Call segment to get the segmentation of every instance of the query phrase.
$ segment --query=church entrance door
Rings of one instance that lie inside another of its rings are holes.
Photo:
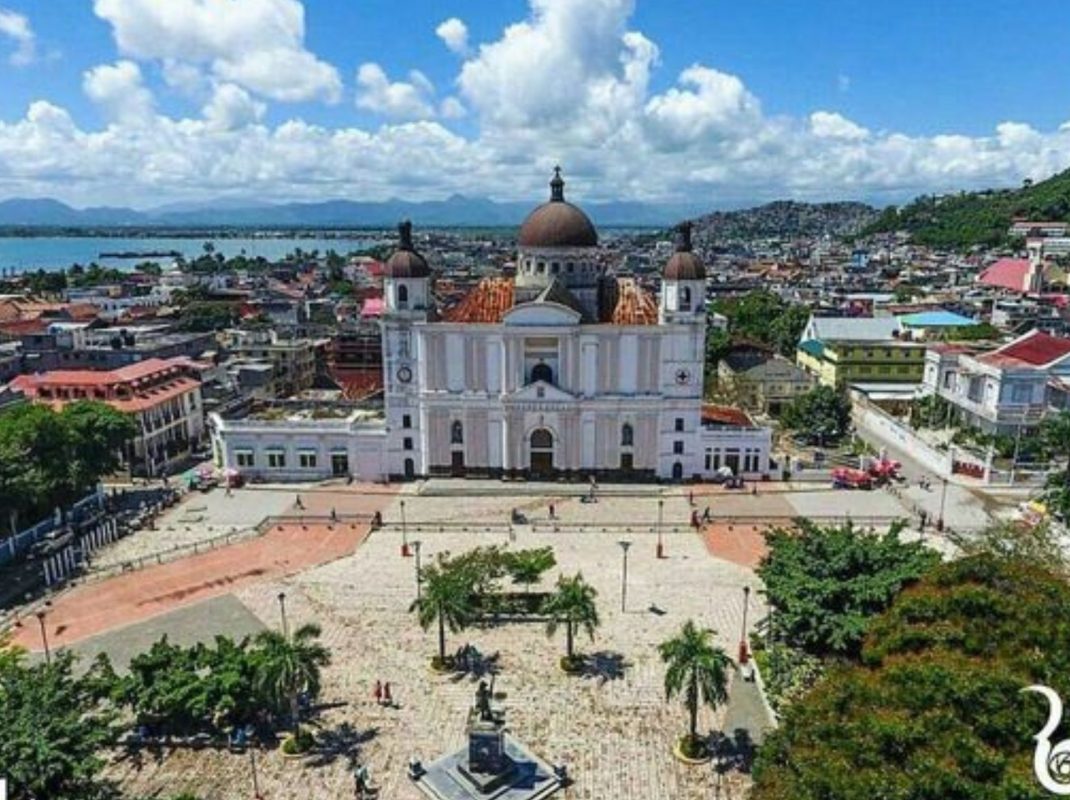
[[[533,478],[552,478],[554,467],[554,443],[552,433],[548,430],[539,428],[533,431],[530,437],[530,454],[531,474]]]

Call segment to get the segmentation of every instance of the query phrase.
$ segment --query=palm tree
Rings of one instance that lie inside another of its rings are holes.
[[[289,639],[277,631],[263,631],[254,640],[260,650],[256,680],[257,689],[270,699],[276,709],[290,705],[295,736],[299,729],[298,696],[302,691],[315,698],[321,687],[321,669],[330,662],[330,651],[316,640],[321,634],[320,626],[313,624],[300,626]]]
[[[712,629],[698,629],[692,620],[687,620],[677,636],[660,644],[658,649],[662,659],[667,665],[665,680],[666,700],[682,694],[690,719],[688,746],[693,750],[697,744],[697,715],[700,704],[704,704],[713,709],[727,701],[728,678],[732,663],[723,649],[714,645],[711,638],[716,634]]]
[[[446,628],[455,633],[464,629],[472,615],[471,601],[472,587],[466,571],[457,569],[449,569],[441,559],[439,563],[422,569],[420,576],[423,588],[421,596],[411,604],[410,611],[416,611],[420,626],[427,631],[437,620],[438,628],[438,655],[435,662],[438,667],[446,664]]]
[[[547,637],[553,637],[556,633],[559,625],[564,622],[566,633],[566,663],[571,666],[575,664],[576,658],[574,651],[574,635],[578,628],[585,630],[593,641],[595,629],[600,625],[600,621],[595,600],[597,592],[593,587],[584,581],[581,573],[577,573],[573,578],[561,576],[558,581],[556,592],[543,604],[543,612],[549,616],[546,628]]]

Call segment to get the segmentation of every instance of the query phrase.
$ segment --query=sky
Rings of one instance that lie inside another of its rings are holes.
[[[1070,36],[1064,0],[865,0],[734,0],[278,0],[0,0],[0,198],[52,196],[77,206],[122,205],[144,208],[175,202],[439,199],[455,194],[506,200],[541,200],[553,165],[562,164],[571,199],[702,203],[714,208],[737,207],[779,198],[900,202],[921,193],[1021,184],[1070,167]]]

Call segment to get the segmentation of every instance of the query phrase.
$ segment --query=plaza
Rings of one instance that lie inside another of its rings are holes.
[[[353,764],[367,764],[381,797],[416,799],[421,796],[405,772],[411,758],[429,761],[461,746],[477,680],[493,676],[496,704],[505,710],[510,731],[549,763],[565,766],[573,783],[559,795],[576,799],[614,797],[703,798],[712,796],[719,776],[711,766],[686,766],[672,757],[672,745],[686,728],[686,711],[678,699],[666,704],[658,646],[689,619],[716,631],[716,643],[735,656],[745,620],[750,631],[766,612],[754,569],[763,552],[761,529],[801,515],[874,523],[910,515],[912,506],[934,501],[914,487],[897,494],[836,492],[827,488],[765,484],[741,494],[717,487],[599,486],[591,503],[588,488],[575,485],[436,480],[400,485],[326,483],[193,493],[155,525],[101,552],[101,561],[148,565],[82,584],[53,597],[46,628],[53,647],[69,646],[85,658],[106,651],[121,670],[130,656],[164,634],[182,644],[280,627],[280,592],[291,629],[309,621],[320,625],[333,662],[325,669],[320,709],[311,723],[321,751],[296,761],[266,748],[256,754],[257,780],[264,797],[336,798],[353,796]],[[579,677],[562,673],[563,633],[548,640],[541,620],[477,626],[447,636],[448,653],[470,644],[484,657],[482,670],[462,675],[432,673],[428,664],[437,647],[436,630],[422,631],[409,608],[416,595],[416,558],[401,556],[403,544],[413,553],[417,541],[424,566],[441,553],[460,553],[484,544],[514,548],[553,547],[557,563],[536,589],[549,590],[559,575],[581,574],[597,591],[601,622],[594,640],[577,637],[577,649],[591,657]],[[248,757],[221,750],[176,749],[114,760],[108,770],[132,796],[185,791],[220,800],[251,797],[252,768]],[[700,729],[757,739],[772,720],[753,685],[743,682],[734,672],[727,706],[700,714]],[[963,525],[978,523],[987,512],[978,498],[956,486],[952,507]],[[179,542],[205,544],[203,552],[155,564],[151,555]],[[744,772],[729,771],[721,787],[738,797],[750,780]],[[395,707],[380,706],[372,696],[376,681],[390,681]],[[16,640],[34,651],[41,646],[37,625],[19,628]],[[211,542],[230,529],[250,531],[246,538],[216,548]],[[622,612],[622,540],[629,541],[625,608]],[[688,523],[709,505],[714,521],[697,531]],[[384,525],[374,530],[370,520],[378,512]],[[516,511],[525,521],[510,525]]]

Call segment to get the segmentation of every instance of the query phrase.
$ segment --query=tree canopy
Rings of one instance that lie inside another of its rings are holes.
[[[919,542],[905,543],[898,537],[902,525],[895,525],[885,534],[872,534],[850,524],[823,526],[800,518],[791,529],[773,528],[765,534],[768,550],[757,571],[765,586],[765,592],[773,609],[772,622],[774,637],[818,657],[837,656],[856,657],[873,616],[887,608],[901,589],[915,581],[939,561],[939,556]]]
[[[118,797],[117,788],[99,775],[105,764],[100,751],[116,739],[115,712],[105,701],[108,669],[97,663],[81,677],[74,677],[72,654],[62,651],[54,655],[51,664],[26,665],[22,651],[0,642],[0,717],[3,721],[0,739],[0,775],[7,780],[12,800],[36,800],[40,798],[63,798],[67,800],[105,800]]]
[[[101,478],[118,467],[120,451],[137,432],[133,418],[102,403],[91,401],[79,401],[67,405],[58,413],[44,405],[30,404],[17,406],[0,414],[0,507],[16,515],[16,526],[28,524],[85,495]]]
[[[736,297],[721,299],[713,303],[712,310],[724,315],[728,321],[728,337],[735,339],[744,339],[764,343],[773,347],[782,355],[789,357],[794,355],[797,342],[809,318],[810,312],[806,306],[788,303],[775,294],[765,291],[755,291]],[[717,342],[718,335],[711,328],[706,349]]]
[[[983,554],[941,565],[901,594],[889,610],[872,624],[859,664],[833,667],[808,696],[790,706],[779,729],[766,738],[755,766],[754,800],[867,800],[878,797],[900,800],[1039,800],[1046,796],[1033,775],[1034,738],[1049,715],[1044,699],[1020,691],[1031,684],[1049,685],[1065,698],[1070,691],[1070,589],[1063,579],[1029,563]]]
[[[844,393],[828,386],[820,385],[797,397],[783,410],[780,419],[782,426],[805,436],[811,443],[825,445],[837,441],[849,431],[851,419],[851,408],[849,400]]]

